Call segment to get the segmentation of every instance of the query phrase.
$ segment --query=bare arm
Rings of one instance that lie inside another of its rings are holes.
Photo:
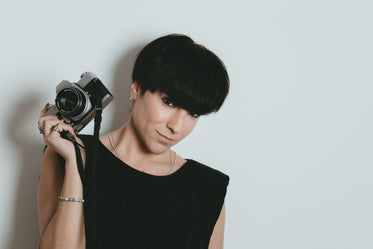
[[[83,204],[79,202],[61,201],[56,198],[60,195],[66,197],[83,198],[83,188],[77,166],[74,145],[70,142],[60,137],[59,131],[68,131],[71,135],[75,135],[72,127],[62,122],[55,116],[42,117],[47,109],[47,105],[42,111],[38,122],[39,126],[44,127],[43,137],[45,142],[48,146],[44,154],[38,190],[38,211],[40,235],[39,248],[56,249],[64,248],[85,249],[85,234],[84,225]],[[57,155],[58,152],[65,160],[65,165],[60,165]],[[83,166],[85,162],[85,153],[82,149]],[[58,130],[52,128],[58,125]]]
[[[211,236],[209,245],[208,249],[223,249],[224,240],[224,236],[225,218],[225,204],[223,204],[219,217],[215,225],[213,232]]]
[[[58,162],[57,155],[52,149],[47,148],[43,160],[38,192],[38,208],[40,236],[39,249],[48,248],[48,249],[57,248],[85,248],[85,234],[84,225],[83,204],[79,202],[58,201],[57,196],[60,195],[70,197],[82,198],[83,194],[82,185],[75,161],[73,159],[66,161],[65,166],[66,172],[64,174],[62,169]]]

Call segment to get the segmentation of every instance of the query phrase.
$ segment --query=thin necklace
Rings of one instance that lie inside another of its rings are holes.
[[[119,154],[115,145],[112,138],[111,133],[108,133],[109,140],[118,158],[123,161],[119,155]],[[175,168],[176,164],[176,158],[177,160],[176,152],[174,152],[174,161],[173,165],[171,169],[167,174],[168,175],[172,173]],[[172,165],[172,157],[170,154],[171,163]],[[145,170],[141,171],[144,172],[144,171]],[[170,151],[171,153],[171,150]]]

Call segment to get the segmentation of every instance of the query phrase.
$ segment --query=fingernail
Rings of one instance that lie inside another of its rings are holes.
[[[48,108],[50,105],[48,102],[45,106],[45,108]]]

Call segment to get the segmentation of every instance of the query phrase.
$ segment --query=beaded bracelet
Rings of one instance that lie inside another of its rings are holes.
[[[68,197],[58,196],[58,199],[63,201],[78,202],[84,203],[85,201],[84,199],[78,198],[74,198]]]

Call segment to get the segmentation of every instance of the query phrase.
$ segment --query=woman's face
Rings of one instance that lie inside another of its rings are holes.
[[[199,118],[192,115],[185,110],[174,106],[169,100],[167,94],[159,92],[152,93],[148,90],[141,96],[137,83],[132,83],[131,90],[131,95],[135,102],[132,111],[132,118],[135,131],[145,149],[153,153],[159,154],[165,152],[171,147],[179,142],[191,132],[195,126]]]

